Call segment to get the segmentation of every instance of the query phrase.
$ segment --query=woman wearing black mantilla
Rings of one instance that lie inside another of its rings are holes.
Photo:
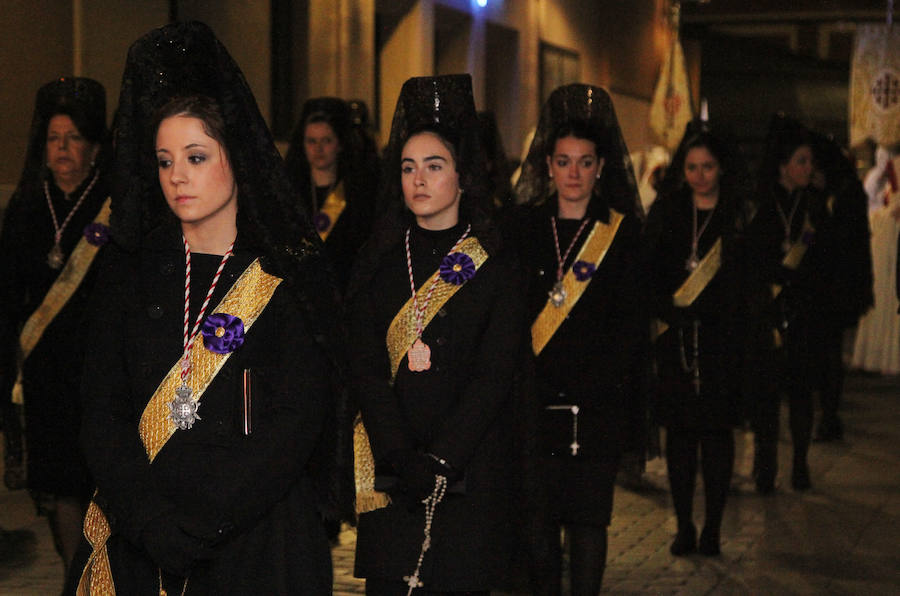
[[[22,488],[22,448],[17,439],[19,413],[11,407],[10,399],[24,406],[27,455],[27,485],[39,514],[47,516],[56,548],[67,570],[80,540],[81,519],[90,498],[91,480],[78,443],[81,414],[79,393],[85,345],[83,335],[88,298],[96,279],[95,258],[108,237],[108,184],[106,104],[104,87],[90,78],[64,77],[46,84],[38,91],[24,168],[20,182],[6,209],[0,242],[0,391],[5,413],[4,432],[7,441],[5,480],[9,488]]]
[[[324,501],[316,479],[327,470],[335,434],[326,430],[336,411],[329,387],[336,308],[322,263],[320,242],[298,208],[282,161],[241,72],[208,27],[197,22],[172,25],[150,32],[131,47],[125,69],[116,129],[113,234],[116,245],[104,261],[96,294],[83,392],[86,402],[82,441],[98,488],[85,521],[78,593],[166,594],[329,594],[332,588],[331,560],[318,506]]]
[[[412,78],[403,85],[394,117],[381,190],[390,209],[362,250],[348,293],[352,386],[368,436],[357,426],[356,446],[358,531],[355,574],[366,579],[366,592],[377,594],[486,593],[498,582],[511,551],[509,543],[516,441],[513,433],[516,410],[510,393],[523,337],[522,287],[516,262],[501,244],[487,216],[490,206],[485,184],[469,75]]]
[[[346,288],[351,269],[360,247],[368,237],[375,214],[375,198],[378,174],[376,154],[370,154],[374,147],[363,144],[361,135],[354,126],[349,104],[342,99],[331,97],[319,97],[306,101],[284,162],[293,180],[303,209],[315,226],[325,246],[325,252],[332,261],[339,286],[342,291]]]
[[[746,270],[742,250],[742,236],[747,224],[748,178],[735,149],[705,122],[691,122],[668,170],[660,194],[649,213],[645,233],[646,266],[652,286],[651,297],[659,334],[654,345],[658,375],[655,414],[666,430],[666,456],[671,492],[679,529],[670,551],[677,557],[696,551],[709,556],[720,554],[720,530],[733,467],[734,451],[733,429],[741,420],[740,383],[744,349],[747,312]],[[705,520],[699,543],[692,517],[694,490],[699,460],[705,496]]]
[[[613,485],[623,451],[640,448],[643,423],[642,401],[636,390],[648,337],[646,313],[638,275],[639,239],[642,211],[628,155],[609,95],[601,88],[574,83],[555,90],[547,100],[517,186],[518,202],[525,204],[509,226],[529,281],[527,300],[535,365],[538,445],[525,483],[532,498],[528,515],[532,588],[535,594],[560,594],[562,565],[560,529],[566,529],[573,594],[597,594],[602,584],[613,498]]]

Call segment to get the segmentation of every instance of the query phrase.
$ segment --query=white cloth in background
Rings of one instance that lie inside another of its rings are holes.
[[[879,184],[877,179],[866,174],[866,190],[870,193],[870,213],[871,244],[874,279],[874,307],[860,319],[851,362],[852,367],[882,374],[900,374],[900,317],[896,292],[896,273],[897,245],[900,223],[893,212],[900,212],[900,192],[885,181]],[[900,156],[894,160],[893,168],[900,168]],[[886,168],[881,166],[882,178]],[[877,164],[873,171],[879,169]]]

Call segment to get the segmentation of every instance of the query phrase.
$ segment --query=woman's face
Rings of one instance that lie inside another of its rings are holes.
[[[595,184],[602,170],[604,159],[597,156],[596,147],[593,141],[572,136],[568,136],[556,140],[553,154],[547,157],[549,171],[557,189],[558,197],[560,202],[580,203],[589,201]]]
[[[810,183],[813,167],[813,159],[811,147],[807,145],[800,145],[792,154],[788,160],[779,166],[780,174],[780,184],[790,191],[808,186]]]
[[[684,169],[684,175],[695,196],[711,197],[718,196],[721,173],[720,165],[717,159],[706,147],[698,146],[690,149],[685,156]]]
[[[410,137],[404,145],[401,155],[401,184],[405,203],[415,216],[420,227],[432,230],[447,229],[457,224],[459,219],[459,204],[461,192],[455,161],[449,149],[437,134],[430,132],[423,132]]]
[[[307,159],[312,169],[317,170],[330,170],[336,167],[338,156],[341,150],[340,142],[331,125],[324,122],[313,122],[306,125],[304,135],[304,147]]]
[[[159,181],[169,207],[183,224],[195,227],[226,225],[234,227],[237,213],[237,188],[227,156],[221,144],[207,134],[200,119],[184,115],[176,115],[164,119],[158,128],[156,141]]]
[[[92,143],[82,136],[69,115],[57,114],[51,118],[48,125],[46,141],[46,153],[47,163],[56,181],[77,185],[88,176],[91,166],[91,162],[95,159],[99,149],[99,145]]]

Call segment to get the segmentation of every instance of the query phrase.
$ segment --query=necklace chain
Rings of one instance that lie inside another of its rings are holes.
[[[786,216],[780,202],[776,196],[775,200],[776,208],[782,222],[784,229],[785,242],[790,242],[791,238],[792,224],[793,220],[802,197],[802,193],[797,193],[797,196],[794,200],[790,213]]]
[[[60,226],[50,195],[48,181],[44,179],[43,188],[44,192],[51,215],[54,228],[54,244],[59,245],[63,232],[72,218],[92,189],[99,178],[99,168],[92,179],[68,214]]]
[[[206,310],[226,263],[233,253],[234,240],[222,258],[190,334],[189,332],[190,286],[191,264],[191,252],[188,242],[183,235],[186,268],[185,277],[185,282],[183,351],[181,371],[181,379],[183,386],[190,371],[190,353]]]
[[[573,238],[566,249],[565,254],[561,255],[560,250],[559,241],[555,216],[551,216],[551,224],[553,233],[555,250],[557,261],[557,281],[562,281],[564,265],[569,255],[589,220],[589,218],[585,217]]]
[[[413,309],[415,316],[417,337],[421,337],[423,330],[423,322],[425,313],[440,276],[437,274],[432,282],[427,293],[423,304],[419,308],[418,301],[418,292],[416,291],[413,273],[409,237],[410,239],[410,230],[408,227],[405,237],[405,245],[406,255],[413,305]],[[453,253],[468,235],[471,229],[471,225],[469,225],[447,254]]]
[[[698,214],[699,210],[695,201],[692,201],[693,207],[692,235],[691,250],[691,260],[697,259],[699,255],[699,241],[712,219],[718,205],[718,201],[712,208],[698,231]]]

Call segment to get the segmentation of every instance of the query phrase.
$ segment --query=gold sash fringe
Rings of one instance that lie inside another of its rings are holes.
[[[255,260],[242,274],[213,312],[224,312],[242,319],[246,334],[268,304],[282,280],[263,271],[259,260]],[[78,596],[97,595],[115,595],[115,587],[105,543],[111,535],[111,529],[101,509],[91,500],[85,519],[83,533],[94,549],[83,571],[77,590]],[[145,408],[139,426],[139,433],[149,460],[152,461],[175,431],[176,427],[169,417],[168,403],[172,400],[176,389],[181,383],[181,359],[173,366],[155,391]],[[198,402],[232,353],[219,354],[203,348],[202,337],[198,335],[190,355],[191,373],[186,380],[192,391],[192,399]]]
[[[691,306],[715,276],[721,267],[722,241],[720,236],[701,261],[698,266],[688,277],[676,291],[673,295],[673,303],[676,307],[685,308]],[[668,324],[661,320],[657,320],[654,332],[654,338],[658,337],[668,330]]]
[[[533,350],[535,355],[539,355],[568,315],[590,283],[592,278],[579,282],[571,268],[563,278],[562,283],[566,296],[562,305],[556,307],[549,300],[534,322],[531,328]],[[608,225],[598,221],[596,222],[576,257],[574,262],[583,261],[591,263],[598,269],[606,255],[625,216],[614,210],[610,210],[610,221]]]
[[[375,470],[374,459],[367,433],[359,415],[354,423],[354,470],[356,490],[356,510],[358,514],[364,513],[387,506],[390,502],[389,495],[375,490],[374,486]],[[393,319],[386,334],[386,343],[390,359],[391,373],[391,383],[395,378],[401,361],[418,336],[412,298],[410,298]],[[452,284],[440,279],[438,270],[418,289],[430,288],[433,281],[438,278],[434,291],[425,311],[422,324],[424,330],[437,313],[464,284],[458,285]],[[490,256],[475,237],[469,237],[462,242],[456,251],[465,254],[471,258],[477,271]]]
[[[328,196],[319,211],[329,217],[329,224],[327,228],[319,232],[321,240],[325,241],[337,222],[346,206],[343,181],[341,181]]]
[[[94,259],[99,251],[100,247],[92,244],[83,236],[77,243],[65,265],[45,296],[41,304],[27,320],[20,334],[19,342],[20,346],[19,363],[16,380],[12,392],[12,402],[19,404],[24,404],[24,393],[22,383],[22,365],[41,338],[43,334],[81,284]],[[108,196],[92,223],[108,225],[110,214],[110,200]]]

